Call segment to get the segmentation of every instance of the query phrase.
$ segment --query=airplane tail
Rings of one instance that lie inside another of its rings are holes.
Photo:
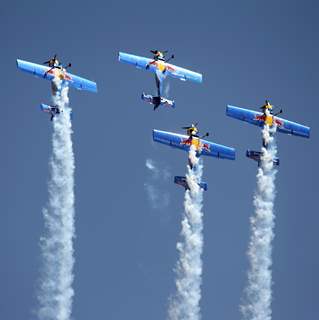
[[[246,156],[249,158],[254,160],[258,162],[258,166],[260,165],[262,153],[263,152],[251,150],[247,150],[246,152]],[[276,156],[273,160],[273,164],[279,166],[280,162],[279,158],[277,157]]]
[[[185,190],[189,190],[189,187],[186,180],[186,177],[182,176],[175,176],[174,179],[174,183],[179,185],[185,188]],[[199,187],[205,191],[207,191],[208,187],[207,183],[203,182],[199,183],[198,182]]]
[[[41,103],[40,105],[40,109],[41,111],[49,113],[51,111],[51,107],[48,105]]]
[[[141,96],[141,98],[142,100],[154,105],[155,106],[159,106],[161,105],[173,108],[175,108],[175,104],[174,100],[170,100],[163,97],[155,96],[149,95],[151,94],[146,94],[143,92]]]

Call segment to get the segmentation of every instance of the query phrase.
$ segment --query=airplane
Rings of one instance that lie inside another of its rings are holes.
[[[154,54],[153,59],[143,57],[121,52],[119,52],[119,61],[125,63],[133,65],[137,68],[147,70],[152,72],[155,74],[155,78],[157,91],[157,99],[159,100],[162,96],[162,84],[165,78],[168,76],[179,79],[183,81],[189,80],[194,82],[201,83],[202,81],[202,74],[198,73],[176,66],[167,62],[174,58],[174,55],[167,59],[165,57],[166,51],[152,50],[150,52]]]
[[[170,146],[174,148],[180,149],[188,152],[191,146],[195,147],[196,152],[196,156],[199,157],[202,155],[215,157],[223,159],[235,160],[235,149],[222,145],[221,145],[202,139],[202,137],[198,137],[197,135],[198,129],[194,126],[197,130],[193,130],[193,135],[185,135],[153,129],[153,141],[161,143]],[[189,158],[189,164],[192,169],[193,167],[191,162]],[[204,138],[207,134],[203,136]]]
[[[180,185],[186,189],[184,190],[190,190],[189,185],[188,185],[186,177],[180,176],[175,176],[174,179],[174,183]],[[207,191],[208,188],[207,183],[203,182],[199,183],[198,182],[198,186],[205,191]]]
[[[226,108],[226,115],[227,115],[233,118],[241,120],[260,127],[264,127],[266,124],[270,127],[276,126],[276,131],[287,134],[292,135],[308,138],[310,137],[310,128],[306,126],[281,118],[277,117],[277,115],[282,113],[282,108],[278,113],[273,113],[273,107],[267,99],[266,102],[261,108],[262,112],[255,111],[247,109],[237,107],[229,105]],[[246,152],[246,156],[259,162],[261,155],[258,151],[252,151],[250,150]],[[268,145],[264,138],[262,142],[263,147],[267,149]],[[275,165],[279,165],[279,159],[275,158],[273,161]]]
[[[163,97],[157,96],[153,96],[148,94],[142,93],[141,97],[143,101],[145,101],[153,105],[154,107],[154,111],[161,105],[173,108],[175,108],[175,104],[174,100],[169,100]]]
[[[25,72],[30,73],[38,77],[51,81],[52,93],[55,95],[58,89],[53,81],[56,77],[71,86],[79,90],[84,90],[92,92],[97,92],[97,86],[95,82],[86,79],[72,74],[67,72],[67,68],[71,66],[70,62],[66,67],[63,67],[57,59],[55,54],[55,56],[44,63],[48,65],[48,66],[41,65],[34,63],[18,59],[16,60],[18,69],[19,69]]]

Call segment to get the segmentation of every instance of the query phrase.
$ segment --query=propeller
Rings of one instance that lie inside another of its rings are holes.
[[[55,61],[56,61],[57,55],[56,53],[54,56],[54,57],[43,63],[44,64],[49,64],[52,60]]]
[[[194,124],[190,125],[192,126],[186,126],[181,128],[184,129],[186,130],[189,129],[196,127],[197,127],[198,123],[198,122]]]
[[[163,53],[164,56],[167,52],[168,54],[168,50],[163,51],[157,50],[150,50],[151,53],[156,54],[159,52]]]
[[[276,116],[280,114],[284,112],[283,111],[281,108],[280,111],[273,115]]]

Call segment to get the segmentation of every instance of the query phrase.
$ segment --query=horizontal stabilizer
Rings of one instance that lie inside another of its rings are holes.
[[[169,100],[163,97],[153,96],[149,94],[142,93],[141,97],[143,101],[145,101],[155,106],[159,106],[161,105],[173,108],[175,108],[175,104],[174,100]]]
[[[189,187],[187,182],[186,177],[180,176],[175,176],[174,179],[174,183],[180,185],[186,189],[184,190],[189,190]],[[207,183],[203,182],[199,183],[198,182],[199,187],[205,191],[207,191],[208,187]]]
[[[40,107],[41,111],[46,112],[50,112],[51,110],[51,106],[47,105],[42,103],[41,105],[40,103]]]
[[[247,150],[246,152],[246,156],[249,158],[254,160],[258,162],[258,166],[260,165],[262,154],[262,152],[258,151],[251,150]],[[279,166],[280,161],[277,157],[273,159],[273,164]]]

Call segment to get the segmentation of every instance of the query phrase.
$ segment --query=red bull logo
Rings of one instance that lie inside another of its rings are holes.
[[[197,138],[193,138],[189,137],[191,138],[184,139],[183,138],[181,142],[179,142],[183,145],[192,146],[194,146],[197,152],[204,150],[208,152],[210,152],[210,145],[207,143],[203,143]]]
[[[71,81],[72,79],[72,77],[68,74],[67,74],[65,70],[56,69],[52,69],[47,72],[48,74],[52,74],[54,77],[58,77],[61,80]]]
[[[208,152],[212,151],[210,149],[210,145],[207,143],[203,143],[202,145],[202,149],[207,151]]]
[[[255,120],[261,121],[270,126],[273,126],[275,124],[279,127],[283,125],[283,121],[280,120],[271,115],[270,116],[262,115],[256,115],[255,118]]]
[[[161,61],[155,61],[155,65],[157,69],[163,72],[163,71],[167,70],[171,72],[175,71],[175,68],[171,65]]]

